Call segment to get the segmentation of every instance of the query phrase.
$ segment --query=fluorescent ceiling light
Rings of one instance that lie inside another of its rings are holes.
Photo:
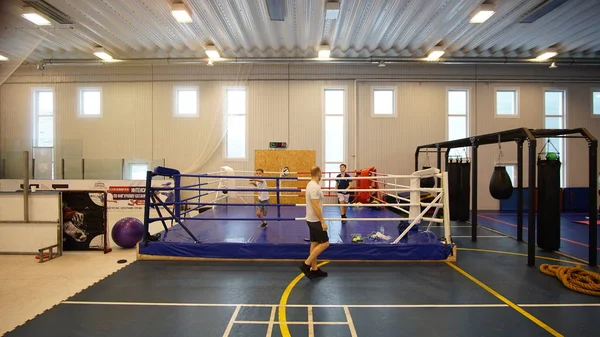
[[[329,20],[334,20],[338,18],[340,10],[340,3],[338,2],[327,2],[325,7],[326,9],[326,19]]]
[[[175,4],[171,4],[171,14],[175,17],[178,22],[187,23],[192,22],[191,13],[191,12],[187,6],[183,3],[173,3]]]
[[[6,57],[2,55],[0,55],[0,61],[7,61],[10,60]]]
[[[39,26],[51,25],[51,22],[47,19],[39,12],[33,8],[31,7],[24,7],[23,9],[23,13],[21,16],[27,20]]]
[[[100,47],[94,49],[94,55],[99,58],[106,61],[110,61],[113,60],[113,57],[104,50],[104,49]]]
[[[557,55],[558,54],[556,50],[554,49],[548,49],[543,53],[536,57],[537,62],[538,61],[542,61],[547,60]]]
[[[495,12],[494,10],[494,6],[490,4],[482,4],[473,13],[470,20],[470,23],[482,23],[489,19]]]
[[[220,55],[216,47],[211,45],[210,46],[206,46],[205,51],[210,60],[218,60],[220,59]]]
[[[318,59],[329,59],[330,57],[331,51],[329,46],[328,45],[324,45],[319,47],[318,55]]]
[[[426,59],[429,61],[431,61],[438,60],[445,52],[444,48],[437,46],[432,49],[432,50],[429,54]]]

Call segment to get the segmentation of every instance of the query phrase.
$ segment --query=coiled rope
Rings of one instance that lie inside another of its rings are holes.
[[[552,276],[555,276],[562,282],[564,286],[572,290],[594,296],[600,296],[600,273],[592,272],[584,269],[579,266],[573,267],[557,265],[543,264],[540,267],[540,271],[545,274]]]

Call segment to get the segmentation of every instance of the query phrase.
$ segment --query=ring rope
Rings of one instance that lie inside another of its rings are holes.
[[[540,271],[545,274],[552,276],[556,276],[563,284],[566,287],[572,290],[594,296],[600,296],[600,273],[592,272],[584,269],[579,266],[574,267],[557,265],[543,264],[540,267]]]

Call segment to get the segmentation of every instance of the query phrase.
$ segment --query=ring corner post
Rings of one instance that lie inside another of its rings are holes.
[[[444,194],[443,199],[443,211],[444,217],[443,221],[444,229],[444,235],[448,244],[452,243],[453,239],[452,241],[450,226],[450,216],[449,197],[448,190],[449,192],[448,172],[442,172],[442,193]]]
[[[152,184],[151,183],[153,174],[152,171],[147,171],[146,178],[145,194],[144,207],[144,234],[143,232],[142,242],[147,242],[148,240],[149,226],[150,212],[151,192],[152,194],[151,188]]]
[[[178,174],[173,175],[174,187],[174,213],[176,218],[179,219],[181,218],[181,186],[181,177],[178,171]]]

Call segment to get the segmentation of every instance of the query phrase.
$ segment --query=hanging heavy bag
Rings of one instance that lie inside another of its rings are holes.
[[[506,170],[506,166],[495,166],[494,171],[492,175],[490,180],[489,191],[493,198],[501,200],[510,198],[512,194],[513,190],[513,186],[510,178]]]
[[[547,251],[554,251],[559,250],[561,241],[560,198],[560,173],[561,163],[557,158],[553,160],[538,160],[537,166],[538,170],[538,194],[537,235],[537,246]]]
[[[423,188],[433,188],[435,185],[435,178],[433,177],[428,177],[426,178],[421,178],[420,181],[420,187]],[[432,168],[429,166],[422,166],[422,169],[427,169]]]

